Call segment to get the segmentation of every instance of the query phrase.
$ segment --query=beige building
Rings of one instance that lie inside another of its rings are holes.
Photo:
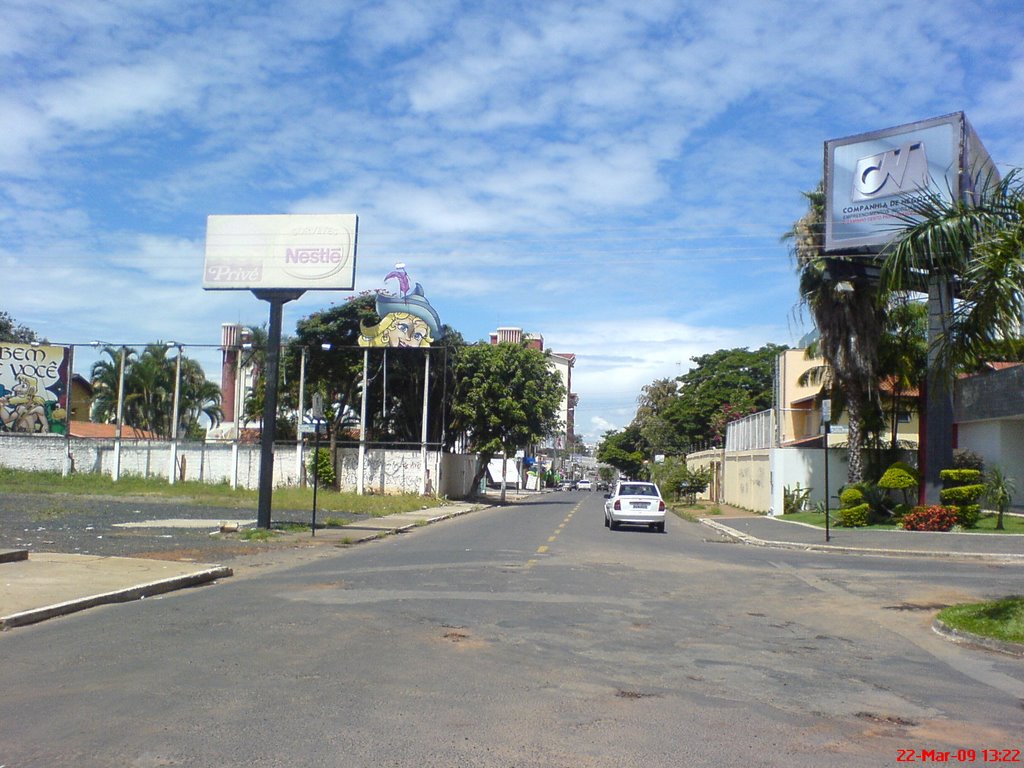
[[[776,405],[777,443],[779,447],[805,446],[811,447],[823,445],[821,394],[823,378],[811,375],[801,382],[805,376],[816,369],[821,373],[826,373],[826,364],[822,358],[807,358],[804,349],[782,351],[777,360],[777,400]],[[881,438],[888,443],[892,437],[893,406],[896,406],[896,437],[903,447],[916,447],[919,439],[918,394],[916,389],[898,393],[892,381],[883,381],[880,387],[888,426]],[[834,414],[830,427],[829,446],[844,445],[848,431],[848,419],[845,413]]]

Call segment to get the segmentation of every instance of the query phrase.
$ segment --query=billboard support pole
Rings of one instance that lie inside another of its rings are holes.
[[[274,457],[274,442],[276,427],[278,380],[279,374],[281,332],[283,315],[283,304],[303,296],[304,290],[268,290],[261,289],[252,291],[258,299],[266,301],[270,304],[266,358],[265,386],[263,416],[262,422],[257,527],[269,529],[271,525]]]

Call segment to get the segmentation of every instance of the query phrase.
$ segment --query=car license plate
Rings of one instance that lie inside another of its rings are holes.
[[[645,502],[631,502],[631,508],[636,509],[646,509],[649,507],[649,503]]]

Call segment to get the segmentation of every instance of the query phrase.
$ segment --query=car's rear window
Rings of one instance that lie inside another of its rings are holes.
[[[619,495],[644,496],[659,496],[655,486],[646,484],[629,484],[620,486]]]

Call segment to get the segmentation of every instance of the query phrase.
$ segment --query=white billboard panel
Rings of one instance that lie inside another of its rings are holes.
[[[923,192],[933,193],[950,201],[965,194],[972,180],[982,175],[981,169],[993,165],[961,111],[949,115],[887,129],[825,142],[826,216],[825,251],[833,252],[876,254],[907,224],[914,199]]]
[[[309,290],[353,290],[355,286],[355,268],[358,216],[350,214],[312,214],[308,215],[212,215],[208,217],[203,285],[206,290],[296,289]]]

